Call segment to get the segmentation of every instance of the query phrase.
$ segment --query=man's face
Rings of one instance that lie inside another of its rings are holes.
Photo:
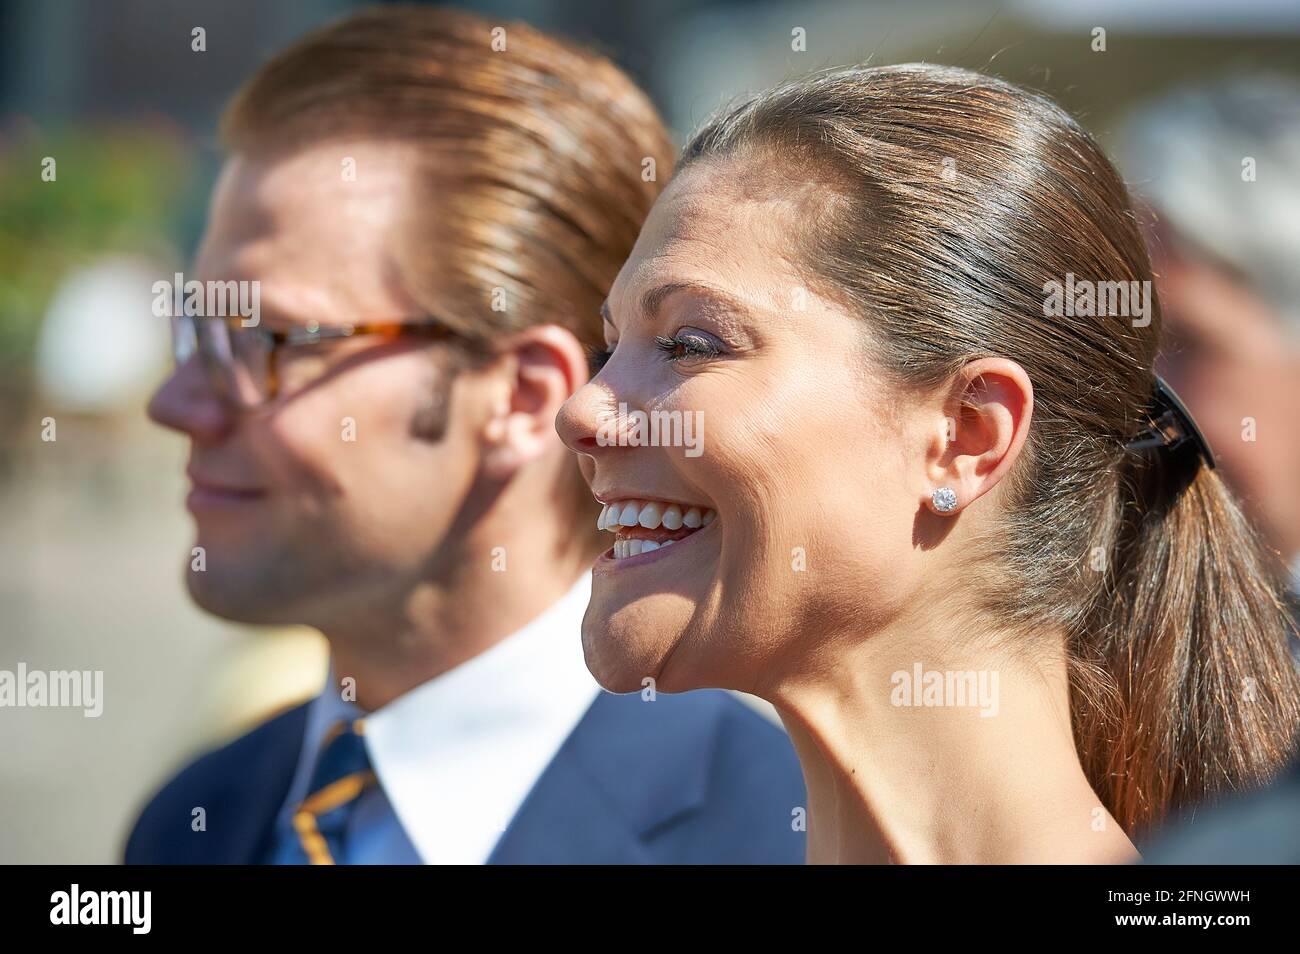
[[[1168,252],[1156,265],[1161,277],[1159,288],[1169,342],[1159,370],[1187,404],[1215,452],[1223,473],[1271,544],[1290,560],[1300,553],[1300,350],[1287,338],[1282,320],[1264,301],[1220,269]]]
[[[150,417],[190,438],[188,507],[197,523],[197,546],[204,548],[205,569],[188,572],[189,590],[201,607],[239,621],[312,623],[410,584],[456,558],[448,533],[471,492],[479,459],[471,398],[458,378],[449,394],[444,389],[446,347],[415,338],[381,339],[362,337],[285,349],[279,353],[280,393],[272,402],[236,412],[222,405],[204,377],[200,360],[193,357],[162,385],[149,404]],[[410,198],[411,152],[403,144],[359,143],[316,145],[278,159],[233,158],[222,172],[213,198],[208,227],[187,280],[259,280],[262,327],[280,330],[315,322],[323,326],[416,317],[420,312],[395,284],[392,245],[402,207]],[[442,394],[452,401],[446,433],[436,442],[420,436],[418,422]],[[344,180],[344,157],[355,159],[356,179]]]

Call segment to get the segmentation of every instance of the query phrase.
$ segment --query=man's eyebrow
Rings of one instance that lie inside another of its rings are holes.
[[[262,320],[274,326],[280,326],[293,327],[308,324],[311,319],[305,316],[299,316],[272,297],[271,298],[263,297],[260,302],[259,309]]]

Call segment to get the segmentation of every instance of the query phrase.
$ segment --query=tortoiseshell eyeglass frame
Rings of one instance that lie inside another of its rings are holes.
[[[243,319],[236,317],[211,318],[189,315],[172,317],[173,354],[178,366],[197,350],[213,388],[224,402],[235,408],[246,409],[273,401],[280,394],[279,352],[285,348],[296,348],[361,336],[389,338],[417,335],[435,340],[448,340],[462,337],[445,323],[429,315],[334,325],[309,324],[286,330],[273,330],[258,326],[243,326]],[[236,334],[246,341],[255,340],[266,361],[264,372],[241,366],[232,346]],[[241,371],[246,380],[240,382]]]

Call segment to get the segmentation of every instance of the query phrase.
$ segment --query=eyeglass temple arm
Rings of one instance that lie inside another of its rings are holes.
[[[444,324],[429,316],[421,318],[403,321],[396,321],[335,326],[320,326],[313,330],[297,328],[287,331],[270,332],[273,341],[277,344],[307,344],[322,340],[328,340],[374,334],[392,334],[402,331],[426,331],[440,336],[453,334]]]

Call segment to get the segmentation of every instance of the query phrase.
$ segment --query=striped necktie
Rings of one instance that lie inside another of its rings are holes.
[[[370,765],[363,737],[364,720],[356,719],[337,723],[325,737],[320,755],[306,796],[294,813],[293,824],[308,862],[312,864],[336,864],[343,856],[343,841],[348,819],[360,796],[377,779]]]

